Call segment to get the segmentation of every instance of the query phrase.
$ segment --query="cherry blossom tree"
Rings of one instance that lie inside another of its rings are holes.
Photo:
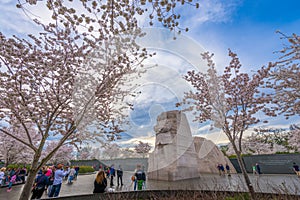
[[[134,146],[135,151],[139,154],[142,154],[143,158],[145,157],[145,154],[149,153],[149,152],[151,149],[151,147],[149,143],[145,143],[141,141],[140,140],[138,144]]]
[[[264,84],[264,81],[271,67],[263,67],[251,76],[249,74],[241,72],[241,64],[236,54],[229,50],[229,55],[231,59],[229,66],[225,67],[224,71],[222,75],[218,75],[212,57],[214,55],[207,52],[202,54],[202,58],[207,61],[208,69],[206,73],[191,71],[184,77],[194,87],[195,91],[190,91],[186,93],[183,103],[191,105],[189,110],[194,110],[195,119],[201,123],[207,121],[212,121],[214,127],[221,129],[228,138],[236,154],[241,170],[249,191],[253,200],[255,195],[253,187],[247,173],[241,156],[242,148],[242,139],[245,132],[250,126],[260,122],[256,114],[264,109],[264,105],[270,101],[269,98],[259,92],[259,87]]]
[[[74,157],[74,147],[70,145],[66,144],[63,144],[58,150],[48,162],[49,163],[56,165],[56,164],[63,163],[65,164],[70,163],[70,159],[71,161]],[[44,157],[50,152],[57,146],[57,142],[55,141],[51,141],[46,143],[47,147],[46,148],[42,153],[43,154],[42,157]]]
[[[100,156],[100,152],[101,154],[100,148],[93,148],[91,154],[91,159],[100,159],[101,157]]]
[[[122,148],[121,151],[120,157],[123,158],[134,158],[138,157],[137,153],[132,149],[128,147],[124,148]]]
[[[242,154],[273,154],[279,152],[289,152],[291,153],[298,152],[299,148],[299,130],[286,129],[262,128],[255,128],[253,133],[249,136],[242,139]],[[234,150],[231,144],[228,145],[227,155],[231,155],[235,154]]]
[[[150,24],[157,20],[172,31],[180,31],[178,24],[180,15],[176,13],[175,8],[186,2],[191,5],[192,1],[116,1],[112,0],[104,1],[83,1],[77,2],[56,0],[52,1],[48,0],[28,0],[24,1],[18,0],[17,7],[25,11],[30,16],[30,7],[39,4],[46,5],[51,14],[51,19],[49,23],[34,19],[35,23],[43,29],[38,36],[30,34],[28,39],[15,36],[8,38],[0,32],[0,82],[1,86],[0,93],[0,119],[9,123],[9,127],[15,127],[22,126],[26,134],[26,141],[19,138],[4,128],[0,128],[1,132],[30,148],[34,153],[26,183],[20,196],[20,200],[29,199],[32,184],[38,170],[54,156],[63,144],[71,144],[75,145],[86,139],[91,139],[96,136],[87,131],[86,127],[95,123],[105,129],[111,127],[111,121],[121,119],[123,106],[116,107],[117,102],[121,102],[128,91],[121,88],[126,82],[126,75],[137,73],[142,60],[149,56],[146,50],[135,43],[136,38],[143,36],[137,22],[137,17],[150,9]],[[57,138],[56,146],[42,158],[42,154],[47,142],[51,138]],[[33,135],[26,123],[32,123],[36,128],[40,138],[38,143],[34,143]],[[8,121],[12,117],[16,118],[16,122]]]
[[[93,150],[91,146],[87,145],[87,146],[82,147],[84,148],[79,149],[77,157],[78,160],[88,160],[92,158],[93,156]]]
[[[115,143],[108,143],[108,144],[104,146],[103,151],[103,156],[108,158],[110,159],[117,158],[120,154],[121,151],[120,146]]]
[[[5,165],[18,163],[22,163],[26,164],[30,163],[33,157],[33,151],[27,146],[2,132],[0,132],[0,146],[1,144],[0,152],[3,156],[5,161]],[[26,141],[27,139],[24,129],[20,126],[16,127],[4,127],[3,129],[8,132],[12,134],[16,137],[21,139],[22,140]],[[38,143],[40,138],[36,131],[33,127],[28,124],[28,126],[33,137],[33,143]]]
[[[275,92],[269,95],[272,96],[272,102],[275,106],[269,109],[275,114],[283,114],[287,117],[300,114],[300,84],[299,86],[300,78],[300,58],[299,54],[300,44],[300,36],[294,34],[291,36],[287,36],[281,33],[284,39],[287,39],[289,43],[280,51],[282,55],[277,62],[273,63],[273,68],[269,76],[269,81],[267,85],[268,88],[272,88]]]
[[[5,165],[6,166],[9,164],[26,164],[31,162],[32,158],[32,151],[25,146],[19,143],[18,143],[5,135],[3,136],[4,135],[0,136],[2,142],[0,142],[2,148],[1,149],[1,155],[3,156]]]

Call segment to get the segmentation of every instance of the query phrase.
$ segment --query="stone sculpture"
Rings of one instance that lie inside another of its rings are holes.
[[[159,115],[157,119],[157,124],[154,128],[156,135],[155,150],[149,155],[148,164],[148,179],[165,180],[172,181],[186,179],[199,177],[201,173],[219,173],[216,167],[219,162],[225,165],[225,162],[229,164],[233,173],[235,171],[228,158],[224,156],[220,150],[212,142],[200,137],[192,137],[191,131],[185,114],[179,111],[168,111]]]

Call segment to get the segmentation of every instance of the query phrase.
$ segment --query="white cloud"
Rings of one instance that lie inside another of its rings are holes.
[[[173,40],[173,34],[166,29],[150,28],[145,30],[147,35],[139,40],[138,43],[152,52],[156,52],[155,56],[146,60],[143,64],[147,67],[151,67],[147,71],[140,79],[135,81],[138,86],[134,91],[142,91],[141,95],[131,99],[135,104],[139,104],[147,107],[149,103],[158,102],[167,102],[175,98],[181,100],[185,91],[192,89],[190,86],[183,78],[187,71],[191,70],[200,71],[206,71],[206,66],[201,58],[200,53],[205,52],[201,45],[192,39],[184,35],[180,35],[176,40]]]
[[[15,0],[1,0],[0,6],[2,4],[15,3]]]
[[[142,141],[144,143],[149,143],[150,145],[150,146],[154,147],[155,145],[155,136],[149,136],[151,137],[145,136],[140,137],[134,136],[134,138],[124,141],[120,141],[116,143],[118,143],[118,145],[123,146],[129,146],[133,147],[135,145],[139,143],[139,141]]]
[[[233,15],[236,8],[240,5],[242,1],[240,0],[229,0],[225,1],[219,0],[202,0],[200,1],[199,2],[199,9],[182,9],[179,11],[183,13],[182,15],[184,19],[182,26],[186,27],[187,26],[192,29],[194,28],[192,27],[198,27],[198,26],[208,22],[218,23],[222,23],[226,22],[231,21]]]

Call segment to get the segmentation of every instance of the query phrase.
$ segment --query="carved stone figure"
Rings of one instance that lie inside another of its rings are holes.
[[[149,155],[148,164],[148,178],[151,179],[172,181],[199,177],[201,173],[218,173],[216,166],[220,162],[224,165],[228,163],[234,173],[235,171],[228,158],[224,157],[222,153],[212,142],[200,137],[192,137],[191,131],[185,114],[179,111],[168,111],[159,115],[157,119],[157,124],[154,128],[156,135],[155,150]]]

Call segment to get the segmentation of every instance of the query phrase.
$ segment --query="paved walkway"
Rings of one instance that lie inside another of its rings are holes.
[[[207,174],[203,174],[200,178],[191,179],[172,182],[148,180],[146,185],[146,189],[153,190],[167,189],[196,190],[216,190],[239,191],[245,191],[246,187],[244,183],[243,178],[241,174],[235,174],[230,177]],[[256,176],[250,175],[250,178],[257,192],[271,192],[278,193],[276,192],[295,194],[300,195],[300,178],[297,178],[296,175],[264,175]],[[82,194],[91,194],[93,190],[93,182],[95,177],[95,173],[91,175],[80,175],[77,180],[71,185],[69,185],[64,182],[61,189],[60,196],[66,196]],[[12,186],[14,187],[10,193],[6,192],[6,188],[0,188],[0,200],[16,200],[19,198],[23,185]],[[117,191],[128,191],[133,190],[133,186],[131,182],[130,178],[133,172],[124,172],[124,178],[123,176],[124,183],[124,187],[113,187]],[[116,179],[113,184],[117,185]],[[45,198],[48,196],[44,195],[43,197]]]

